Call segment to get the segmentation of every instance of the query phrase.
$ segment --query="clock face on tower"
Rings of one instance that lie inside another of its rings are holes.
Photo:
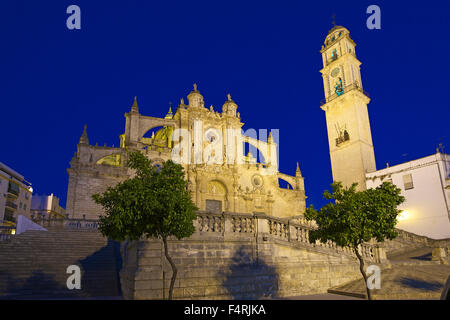
[[[331,75],[333,78],[336,77],[339,73],[339,68],[335,68],[331,71]]]

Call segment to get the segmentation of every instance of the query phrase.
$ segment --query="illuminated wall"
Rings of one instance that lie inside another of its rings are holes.
[[[390,181],[402,190],[402,194],[406,199],[400,208],[404,210],[400,216],[397,227],[403,230],[435,239],[439,239],[450,238],[450,218],[449,214],[450,192],[450,159],[449,155],[438,152],[433,155],[397,165],[366,174],[367,184],[367,188],[374,188],[386,181]]]

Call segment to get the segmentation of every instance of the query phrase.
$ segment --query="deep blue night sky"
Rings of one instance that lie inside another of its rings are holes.
[[[446,1],[270,1],[79,1],[36,1],[2,0],[0,6],[0,33],[2,44],[0,54],[0,73],[1,137],[0,160],[26,177],[38,194],[57,194],[65,207],[68,177],[66,170],[73,155],[84,125],[87,124],[90,142],[117,146],[125,124],[124,112],[128,112],[136,95],[143,115],[165,116],[170,100],[176,104],[191,91],[193,82],[197,83],[208,107],[212,104],[219,111],[229,91],[237,104],[245,128],[266,129],[280,129],[280,172],[294,175],[297,160],[304,175],[308,204],[322,205],[322,193],[332,181],[324,111],[320,109],[320,100],[324,98],[321,75],[322,61],[319,51],[331,24],[331,15],[336,13],[336,23],[349,29],[361,62],[363,86],[370,95],[369,113],[378,168],[433,154],[441,141],[450,150],[449,138],[450,4]],[[369,30],[366,26],[366,7],[375,3],[381,7],[381,30]],[[81,30],[67,30],[66,25],[66,9],[71,3],[81,7]]]

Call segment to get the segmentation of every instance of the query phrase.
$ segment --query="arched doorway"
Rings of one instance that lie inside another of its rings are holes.
[[[205,196],[205,210],[209,212],[217,213],[221,213],[227,209],[227,191],[225,186],[221,181],[213,180],[208,182],[207,189]]]

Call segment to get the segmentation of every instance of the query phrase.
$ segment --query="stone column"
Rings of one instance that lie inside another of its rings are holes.
[[[291,224],[289,220],[288,221],[288,229],[289,227],[288,234],[288,240],[289,242],[298,240],[297,239],[296,232],[296,227],[292,225]]]
[[[376,248],[375,246],[375,254],[376,262],[380,263],[384,263],[388,261],[386,253],[385,248],[377,246]]]
[[[232,218],[233,214],[230,212],[225,212],[223,213],[224,221],[224,229],[223,233],[224,237],[225,240],[230,238],[233,237],[233,229]]]
[[[263,237],[267,237],[269,234],[269,227],[267,217],[264,213],[254,213],[254,216],[256,220],[256,237],[259,239],[263,240]]]
[[[446,253],[444,248],[433,248],[432,253],[432,261],[438,261],[443,264],[445,264]]]

